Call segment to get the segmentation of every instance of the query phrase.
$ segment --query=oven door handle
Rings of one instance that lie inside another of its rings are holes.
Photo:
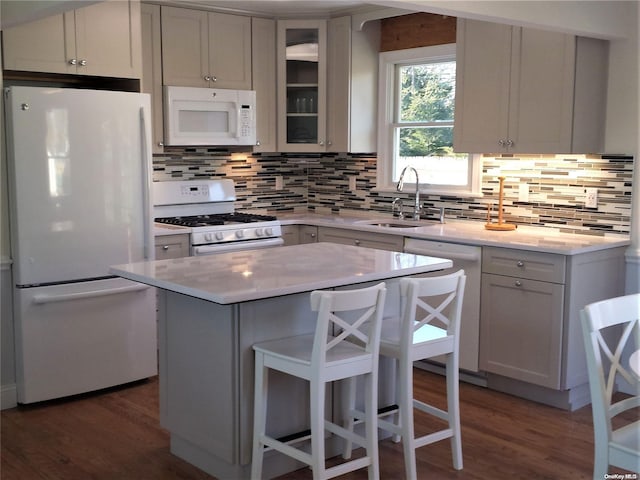
[[[284,240],[280,237],[276,238],[266,239],[254,241],[233,242],[221,244],[202,246],[193,246],[193,256],[199,256],[234,251],[274,247],[284,245]]]

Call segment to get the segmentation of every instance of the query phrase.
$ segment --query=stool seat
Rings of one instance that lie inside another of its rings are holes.
[[[254,351],[265,354],[265,366],[295,375],[308,381],[313,373],[311,369],[312,361],[312,353],[315,335],[309,334],[266,342],[254,345]],[[372,354],[367,352],[361,347],[349,342],[342,342],[326,353],[324,377],[326,381],[332,381],[350,377],[354,375],[360,375],[368,372],[372,361]],[[337,338],[328,335],[329,340]]]

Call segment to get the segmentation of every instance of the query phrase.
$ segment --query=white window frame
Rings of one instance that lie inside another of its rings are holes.
[[[451,60],[455,60],[456,44],[446,44],[433,46],[385,52],[379,53],[379,86],[378,115],[377,184],[375,191],[396,192],[396,184],[393,179],[394,141],[393,137],[395,116],[398,100],[396,66],[402,64]],[[482,197],[481,185],[482,167],[481,155],[469,153],[469,181],[467,185],[461,186],[430,186],[421,182],[419,190],[422,194],[441,195],[447,195],[461,197]],[[406,187],[407,191],[413,191],[415,185],[410,189]]]

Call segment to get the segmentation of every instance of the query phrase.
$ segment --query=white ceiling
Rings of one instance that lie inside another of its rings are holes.
[[[275,17],[327,16],[334,13],[349,12],[366,7],[372,3],[360,0],[157,0],[153,3],[169,4],[199,8],[212,8]]]

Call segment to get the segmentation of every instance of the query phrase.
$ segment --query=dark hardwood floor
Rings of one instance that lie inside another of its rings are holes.
[[[1,462],[0,477],[4,480],[75,480],[96,479],[105,480],[212,479],[208,475],[169,453],[169,436],[158,424],[158,387],[157,378],[137,384],[73,398],[6,410],[1,412]],[[449,442],[445,441],[417,450],[419,479],[591,479],[593,451],[591,411],[589,406],[572,413],[527,401],[468,384],[461,383],[461,407],[464,467],[462,471],[452,470]],[[401,447],[388,440],[380,442],[381,479],[404,479]],[[444,406],[443,377],[416,369],[415,374],[416,396]],[[284,480],[312,479],[310,470],[304,469],[280,478]],[[366,479],[366,469],[340,478],[351,479]],[[431,424],[421,417],[419,430],[427,429]]]

